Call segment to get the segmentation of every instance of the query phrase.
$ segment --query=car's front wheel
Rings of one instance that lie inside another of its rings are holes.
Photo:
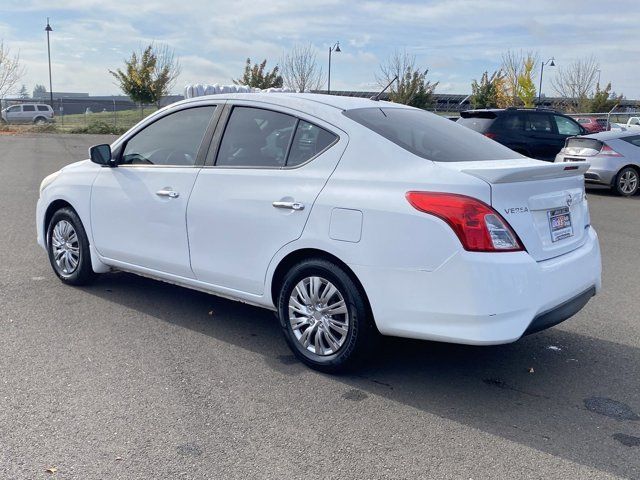
[[[351,366],[367,354],[376,336],[375,327],[369,313],[363,293],[350,276],[340,266],[322,259],[309,259],[297,264],[290,269],[283,282],[278,300],[279,317],[287,342],[294,353],[302,362],[315,369],[326,372],[336,372]]]
[[[636,194],[640,186],[640,175],[636,169],[632,167],[624,167],[615,178],[613,188],[619,195],[626,196],[632,196]]]
[[[47,231],[47,243],[49,260],[56,275],[65,283],[73,285],[85,285],[95,278],[91,263],[88,239],[80,218],[72,208],[62,208],[54,213]]]

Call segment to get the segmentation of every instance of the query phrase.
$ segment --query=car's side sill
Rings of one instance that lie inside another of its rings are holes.
[[[135,274],[140,276],[199,291],[235,301],[276,311],[276,308],[272,305],[264,303],[264,297],[247,293],[210,284],[196,280],[169,274],[111,259],[101,258],[102,262],[115,269]]]

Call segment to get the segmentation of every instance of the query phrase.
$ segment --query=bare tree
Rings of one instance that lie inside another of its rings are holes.
[[[177,79],[181,72],[181,66],[179,60],[175,56],[174,50],[165,44],[152,44],[152,48],[156,58],[153,79],[154,77],[154,85],[156,101],[158,108],[161,98],[169,94],[174,86]]]
[[[397,77],[398,81],[393,83],[390,87],[389,92],[389,99],[394,102],[401,103],[420,108],[427,108],[432,102],[432,95],[439,82],[432,82],[426,79],[428,73],[428,69],[422,70],[418,69],[415,56],[410,55],[405,51],[395,51],[387,60],[386,62],[380,65],[380,74],[376,75],[376,79],[380,86],[384,87]]]
[[[597,80],[597,73],[599,69],[599,64],[595,57],[592,55],[577,60],[565,66],[559,66],[557,72],[551,83],[555,91],[561,96],[567,99],[569,105],[574,109],[580,111],[588,107],[589,101],[588,95],[594,90]]]
[[[507,50],[502,56],[502,62],[501,69],[504,75],[504,82],[506,91],[511,100],[511,105],[515,106],[519,101],[519,84],[518,80],[524,72],[525,67],[525,63],[531,63],[531,71],[535,71],[538,63],[538,56],[537,52],[531,51],[525,52],[521,51]]]
[[[16,88],[19,82],[25,73],[25,69],[20,62],[19,54],[12,55],[10,49],[4,45],[4,41],[0,40],[0,98],[2,98],[9,93],[13,92]]]
[[[284,53],[280,63],[285,87],[301,92],[316,90],[320,90],[324,84],[322,69],[317,62],[317,54],[315,48],[310,43],[305,45],[295,45],[288,53]]]

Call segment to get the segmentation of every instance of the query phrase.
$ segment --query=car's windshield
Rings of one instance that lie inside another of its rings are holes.
[[[402,108],[363,108],[344,111],[344,115],[368,128],[410,152],[423,158],[434,161],[447,162],[498,160],[520,158],[521,156],[508,148],[463,126],[444,118],[418,109]]]

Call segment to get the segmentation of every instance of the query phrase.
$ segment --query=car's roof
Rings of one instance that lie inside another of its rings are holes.
[[[518,112],[541,113],[550,113],[563,114],[552,109],[548,108],[529,108],[509,107],[507,108],[498,108],[476,109],[467,110],[460,112],[468,115],[479,114],[486,112],[490,112],[496,114],[504,113],[509,112]]]
[[[247,100],[284,106],[298,107],[302,104],[306,103],[310,106],[321,106],[341,110],[348,110],[360,108],[377,108],[381,107],[400,108],[411,108],[404,105],[381,101],[376,101],[366,98],[322,94],[302,93],[281,93],[246,93],[224,94],[207,95],[195,97],[184,101],[185,102],[214,99],[227,100]]]
[[[608,131],[600,132],[584,136],[587,137],[594,138],[598,140],[608,140],[620,138],[624,138],[630,136],[635,136],[640,135],[640,130],[632,130],[620,131],[612,130]]]

